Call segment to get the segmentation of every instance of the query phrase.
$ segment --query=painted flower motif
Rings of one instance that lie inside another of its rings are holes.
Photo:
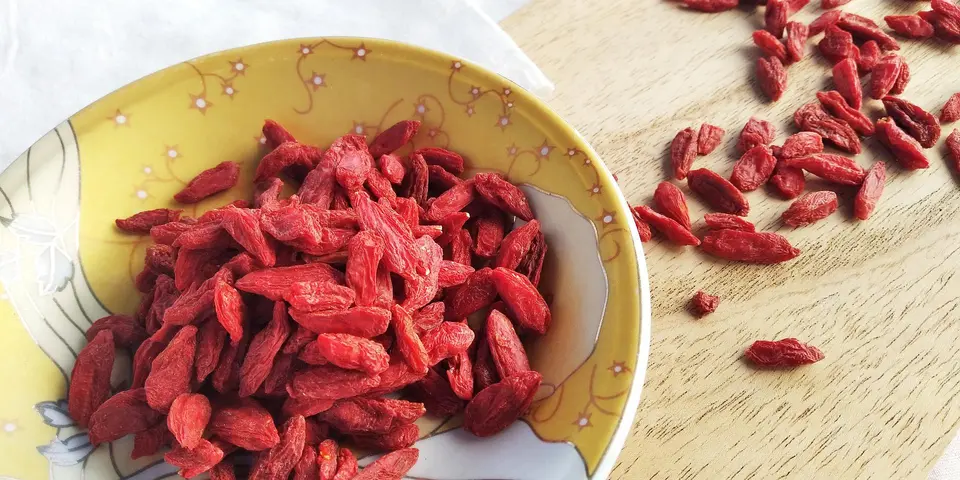
[[[577,419],[572,423],[578,427],[578,431],[582,431],[585,428],[593,426],[590,420],[592,413],[581,412],[579,413]]]
[[[309,78],[304,81],[315,91],[322,87],[326,87],[325,78],[325,74],[320,74],[314,71]]]
[[[371,50],[367,49],[363,43],[361,43],[360,46],[352,50],[354,53],[352,59],[359,59],[365,62],[367,54],[371,53]]]
[[[467,104],[465,110],[468,117],[471,117],[476,113],[473,104]]]
[[[364,123],[354,121],[350,133],[356,134],[358,135],[362,135],[366,132],[366,127]]]
[[[243,62],[242,58],[235,61],[229,61],[232,70],[238,75],[245,75],[248,65]]]
[[[261,134],[260,136],[255,136],[253,137],[256,142],[261,145],[266,145],[267,140],[265,136]]]
[[[213,106],[213,103],[208,101],[205,97],[205,95],[201,95],[197,96],[190,94],[189,95],[191,99],[190,108],[199,110],[204,115],[207,109]]]
[[[631,372],[630,368],[626,366],[626,362],[622,362],[614,361],[612,365],[607,369],[614,374],[613,375],[615,378],[621,374]]]
[[[519,150],[517,146],[513,143],[511,146],[507,148],[507,152],[509,156],[514,157],[518,154]]]
[[[468,91],[472,96],[475,99],[479,98],[481,94],[481,91],[479,87],[475,86],[471,86]]]
[[[230,82],[227,82],[222,84],[222,93],[232,99],[233,97],[237,92],[237,91]]]
[[[41,415],[44,423],[49,426],[56,428],[64,428],[74,426],[75,422],[70,417],[68,411],[68,405],[66,399],[62,399],[55,402],[51,401],[40,402],[34,406],[34,410]]]
[[[113,121],[116,127],[123,126],[129,126],[129,121],[130,115],[123,113],[120,109],[116,109],[114,116],[107,117],[108,120]]]
[[[507,87],[504,87],[502,90],[502,94],[505,96],[510,96],[512,92],[511,88]]]
[[[421,101],[414,104],[414,115],[423,117],[430,110],[423,101]]]
[[[451,70],[455,72],[459,72],[462,69],[463,65],[461,61],[459,60],[455,60],[451,62]]]
[[[557,148],[548,144],[546,139],[544,141],[537,149],[537,154],[539,158],[544,159],[548,158],[553,149]]]
[[[178,145],[168,146],[165,145],[164,148],[163,155],[169,159],[174,160],[178,159],[181,155],[178,149]]]
[[[605,229],[608,226],[613,224],[615,219],[615,212],[611,212],[609,211],[603,210],[600,216],[595,220],[599,220],[603,225]]]
[[[566,155],[569,157],[573,157],[577,155],[578,151],[577,149],[573,148],[568,148],[566,151]]]
[[[427,136],[432,139],[439,135],[440,131],[436,128],[429,128],[427,132]]]
[[[65,439],[54,438],[48,445],[37,447],[37,450],[53,464],[60,466],[70,466],[75,465],[81,462],[93,452],[95,448],[90,442],[87,433],[78,433]]]
[[[498,119],[496,125],[497,126],[501,128],[501,130],[505,130],[507,126],[511,124],[510,116],[508,115],[502,115],[498,117]]]
[[[514,107],[514,103],[511,101],[509,101],[505,103],[505,106],[509,109],[515,108]]]
[[[596,183],[592,185],[592,186],[589,190],[590,196],[592,196],[600,194],[602,190],[602,186],[598,183]]]
[[[135,198],[142,200],[146,200],[149,196],[148,192],[141,186],[135,186],[133,193],[132,193]]]
[[[35,214],[21,214],[14,217],[6,226],[22,242],[34,245],[42,248],[34,259],[34,265],[39,295],[48,295],[63,290],[74,274],[74,266],[69,256],[62,247],[62,236],[66,232],[58,231],[54,223],[45,217]]]
[[[299,53],[303,56],[307,56],[313,53],[313,48],[309,45],[304,44],[300,44],[299,49]]]

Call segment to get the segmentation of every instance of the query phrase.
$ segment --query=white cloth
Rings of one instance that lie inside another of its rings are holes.
[[[160,69],[211,52],[278,39],[317,36],[360,36],[386,38],[421,45],[476,62],[514,81],[538,95],[549,93],[554,86],[481,7],[486,8],[499,20],[527,0],[440,0],[304,0],[288,1],[256,0],[175,0],[153,1],[110,0],[0,0],[0,169],[4,168],[41,136],[75,112],[117,88]]]

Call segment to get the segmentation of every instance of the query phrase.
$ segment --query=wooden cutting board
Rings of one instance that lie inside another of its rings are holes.
[[[778,217],[790,204],[762,190],[750,193],[751,219],[762,229],[784,233],[804,253],[790,263],[772,266],[731,264],[656,239],[644,245],[653,299],[653,340],[645,387],[633,429],[611,478],[621,479],[756,478],[924,478],[950,441],[960,421],[960,273],[960,179],[946,167],[943,140],[928,153],[932,168],[911,172],[901,169],[884,149],[870,139],[857,159],[865,168],[880,160],[888,162],[888,184],[874,216],[864,223],[852,220],[852,190],[808,180],[808,190],[834,189],[841,195],[841,208],[826,220],[797,230],[782,226]],[[549,104],[586,137],[618,178],[629,201],[648,204],[657,183],[667,179],[668,147],[676,131],[708,121],[728,130],[720,149],[694,163],[728,176],[736,159],[735,142],[742,125],[753,115],[775,122],[780,130],[777,143],[793,132],[792,113],[820,90],[833,88],[828,66],[810,42],[805,60],[788,68],[789,88],[775,105],[762,100],[753,74],[758,53],[750,34],[762,25],[763,9],[704,14],[686,11],[675,2],[644,0],[536,0],[502,22],[505,29],[557,85]],[[900,41],[913,77],[903,97],[936,113],[951,94],[960,90],[960,49],[935,42]],[[791,371],[757,371],[741,362],[742,350],[754,340],[796,337],[819,346],[827,356],[821,363]],[[913,13],[930,5],[926,2],[857,0],[842,8],[881,21],[884,15]],[[723,298],[717,313],[697,321],[684,310],[688,300],[699,288]],[[704,204],[688,196],[695,231],[702,234]],[[808,22],[822,11],[813,3],[791,19]],[[866,101],[865,112],[878,119],[883,107],[876,101]],[[959,125],[945,125],[943,137]]]

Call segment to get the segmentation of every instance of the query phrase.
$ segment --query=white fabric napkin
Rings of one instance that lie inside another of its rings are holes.
[[[157,1],[103,0],[0,0],[0,169],[4,168],[41,136],[75,112],[113,90],[154,71],[205,54],[235,47],[286,38],[317,36],[367,36],[403,41],[442,51],[476,62],[514,81],[538,95],[548,94],[554,86],[481,7],[502,18],[527,0],[429,0],[274,1],[268,0],[173,0]]]

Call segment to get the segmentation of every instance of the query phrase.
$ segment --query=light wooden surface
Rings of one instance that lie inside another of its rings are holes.
[[[706,257],[693,248],[677,248],[656,239],[644,245],[653,299],[653,341],[647,377],[636,422],[611,477],[616,479],[755,478],[924,478],[960,424],[960,274],[960,184],[945,166],[943,141],[928,153],[932,166],[926,171],[906,172],[894,164],[890,155],[871,140],[857,160],[866,168],[877,160],[888,161],[888,187],[872,219],[865,222],[852,221],[851,190],[841,189],[841,207],[831,218],[795,231],[779,224],[779,214],[790,204],[761,191],[750,193],[751,219],[761,228],[782,232],[804,253],[796,260],[775,267],[729,264]],[[669,1],[590,0],[536,0],[502,22],[505,29],[558,86],[548,103],[586,137],[616,174],[630,202],[648,202],[657,183],[664,180],[669,142],[677,131],[708,120],[728,130],[723,147],[694,163],[728,176],[736,159],[734,145],[741,126],[754,114],[779,126],[778,143],[795,130],[790,119],[794,110],[831,85],[829,67],[809,43],[806,59],[789,68],[789,88],[780,103],[763,102],[753,81],[757,52],[749,35],[762,23],[762,9],[703,14],[686,11]],[[936,112],[952,92],[960,91],[960,47],[901,40],[914,77],[903,97]],[[755,371],[741,362],[741,352],[753,339],[776,339],[793,336],[820,346],[827,358],[816,365],[787,372]],[[843,8],[882,22],[883,15],[914,12],[929,5],[924,2],[858,0]],[[683,310],[697,288],[719,295],[723,300],[717,313],[698,321]],[[688,197],[696,229],[702,227],[703,203]],[[792,18],[807,23],[820,12],[816,2]],[[864,108],[876,118],[883,106],[868,100]],[[808,190],[832,187],[808,180]],[[944,136],[960,124],[944,127]]]

